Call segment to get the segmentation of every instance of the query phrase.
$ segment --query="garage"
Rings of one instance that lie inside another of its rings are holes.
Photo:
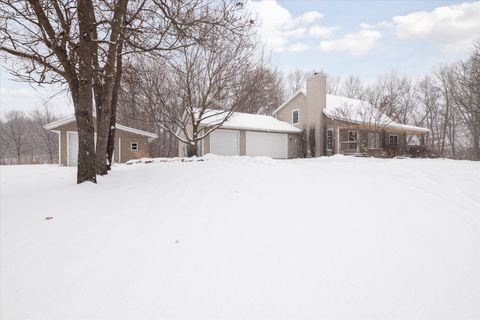
[[[210,135],[210,152],[214,154],[226,156],[240,155],[240,134],[238,130],[214,130]]]
[[[267,156],[276,159],[284,159],[288,158],[288,134],[280,133],[257,132],[251,131],[246,131],[246,156]]]

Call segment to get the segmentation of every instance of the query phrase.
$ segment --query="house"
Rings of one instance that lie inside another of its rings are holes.
[[[113,162],[122,163],[130,160],[149,156],[150,142],[159,137],[156,134],[117,124],[116,126],[114,152]],[[44,126],[44,128],[58,134],[59,142],[59,164],[67,166],[76,166],[78,155],[78,135],[76,121],[75,117],[73,116],[53,122]]]
[[[312,155],[355,154],[359,153],[373,155],[391,155],[406,154],[408,150],[408,142],[414,141],[418,144],[423,144],[425,140],[425,135],[429,133],[429,129],[399,123],[394,121],[378,110],[374,108],[367,102],[329,94],[326,93],[326,76],[322,74],[316,74],[307,79],[306,90],[300,90],[275,110],[273,114],[277,119],[286,121],[305,132],[310,132],[312,150]]]
[[[199,145],[200,155],[211,153],[223,155],[267,156],[280,159],[339,154],[364,154],[378,156],[390,156],[408,153],[408,143],[414,141],[418,144],[423,144],[425,135],[429,133],[428,129],[399,123],[394,121],[374,108],[365,101],[327,94],[326,89],[326,75],[316,74],[306,80],[306,90],[299,90],[273,112],[273,116],[258,115],[236,112],[216,130],[209,134]],[[214,114],[200,124],[204,129],[221,122]],[[187,149],[185,143],[179,143],[179,157],[187,156]],[[218,112],[220,118],[225,114],[217,110],[211,110],[207,112]]]

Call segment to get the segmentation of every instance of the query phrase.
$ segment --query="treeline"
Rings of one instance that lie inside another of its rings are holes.
[[[58,135],[53,132],[44,129],[43,126],[58,119],[49,107],[45,107],[42,109],[38,109],[32,112],[28,113],[21,111],[11,111],[5,114],[0,117],[0,164],[33,164],[58,163]]]

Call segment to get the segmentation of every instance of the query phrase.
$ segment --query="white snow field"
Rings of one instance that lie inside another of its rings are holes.
[[[142,163],[116,166],[111,174],[99,179],[99,184],[75,185],[75,169],[55,166],[1,166],[1,319],[62,319],[223,319],[433,319],[480,319],[480,162],[408,159],[372,159],[335,156],[327,158],[278,161],[262,158],[206,157],[207,161]]]

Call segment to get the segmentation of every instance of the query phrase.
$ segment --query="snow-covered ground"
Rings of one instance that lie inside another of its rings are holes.
[[[116,166],[112,173],[93,184],[74,185],[75,169],[55,166],[19,166],[1,167],[1,290],[0,319],[9,319],[276,319],[480,319],[480,163],[464,161],[397,159],[389,160],[343,157],[281,161],[259,158],[213,158],[207,161],[142,163]]]

